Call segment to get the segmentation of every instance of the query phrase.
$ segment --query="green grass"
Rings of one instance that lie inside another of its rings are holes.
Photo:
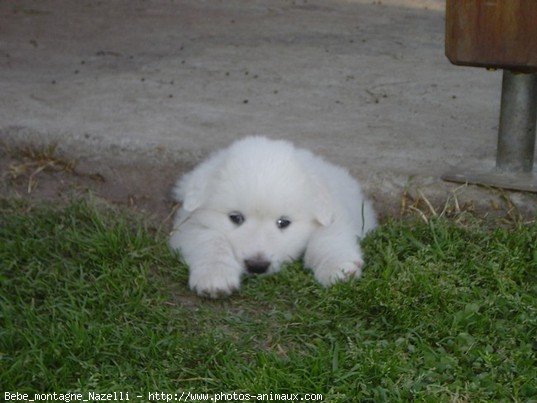
[[[80,200],[63,207],[38,207],[19,202],[0,201],[0,390],[31,393],[79,391],[179,392],[320,393],[330,402],[367,401],[537,401],[537,224],[490,228],[477,221],[464,227],[447,220],[389,222],[366,239],[364,246],[367,262],[362,280],[322,289],[298,262],[275,276],[246,278],[239,293],[226,300],[213,301],[198,298],[187,289],[187,270],[167,249],[165,235],[133,216]]]

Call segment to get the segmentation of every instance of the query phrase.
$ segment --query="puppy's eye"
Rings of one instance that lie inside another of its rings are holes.
[[[228,216],[231,222],[238,226],[240,226],[245,220],[244,216],[241,213],[237,212],[233,212],[228,215]]]
[[[288,227],[291,223],[291,221],[286,217],[280,217],[276,222],[277,227],[280,229],[284,229]]]

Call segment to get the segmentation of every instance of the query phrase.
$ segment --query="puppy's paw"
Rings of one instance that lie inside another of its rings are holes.
[[[354,261],[350,261],[344,262],[334,265],[330,267],[324,267],[319,269],[315,271],[315,277],[319,283],[325,286],[331,285],[339,281],[347,281],[354,278],[358,279],[361,275],[361,268],[363,264],[363,260],[358,260]]]
[[[208,270],[195,270],[190,272],[189,284],[190,288],[202,297],[217,298],[221,298],[229,296],[229,295],[240,288],[240,272],[231,268],[215,268]]]

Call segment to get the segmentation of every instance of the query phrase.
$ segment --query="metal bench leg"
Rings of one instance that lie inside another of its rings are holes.
[[[461,171],[447,173],[441,177],[445,180],[463,183],[478,184],[514,190],[537,192],[537,176],[533,171],[534,154],[536,135],[537,113],[537,74],[523,74],[504,70],[502,84],[502,90],[500,120],[498,135],[498,145],[495,169],[483,169],[479,171],[468,169]]]
[[[531,172],[533,168],[537,116],[537,74],[517,74],[505,69],[503,73],[500,119],[496,165],[499,170],[513,172]]]

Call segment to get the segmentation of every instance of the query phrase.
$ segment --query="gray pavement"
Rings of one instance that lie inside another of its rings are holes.
[[[501,72],[452,66],[444,56],[444,0],[388,0],[204,1],[196,0],[34,1],[0,2],[0,137],[6,144],[57,144],[60,152],[77,160],[80,170],[100,174],[104,180],[92,186],[97,193],[117,201],[136,199],[163,211],[169,207],[167,193],[175,177],[211,151],[245,135],[258,134],[290,140],[348,168],[360,180],[383,213],[396,213],[404,189],[420,189],[440,204],[457,185],[445,184],[439,177],[443,172],[459,165],[491,164],[495,154],[501,80]],[[461,196],[482,206],[493,204],[494,192],[471,187],[463,189]],[[524,209],[534,211],[536,200],[534,195],[514,193],[509,196]]]

